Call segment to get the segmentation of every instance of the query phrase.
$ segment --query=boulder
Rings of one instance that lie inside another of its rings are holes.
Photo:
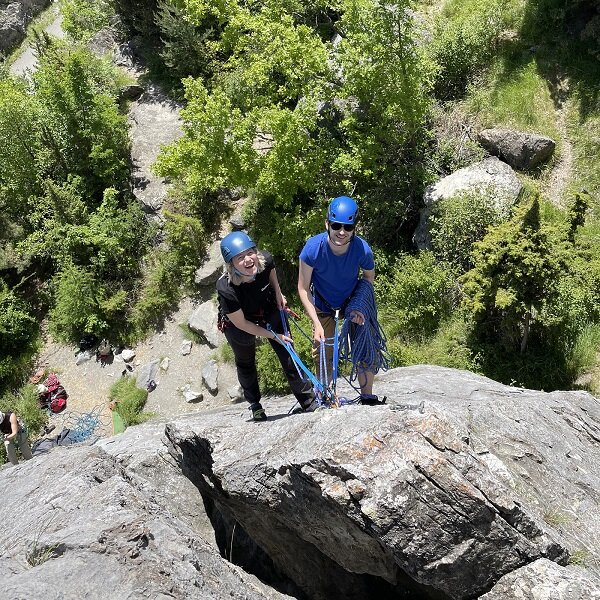
[[[387,395],[389,406],[353,406],[284,418],[288,407],[264,399],[269,418],[258,434],[256,424],[210,414],[166,426],[172,454],[217,512],[212,517],[229,537],[235,522],[308,597],[362,599],[381,597],[468,599],[488,592],[501,577],[544,557],[565,566],[571,553],[585,547],[591,555],[598,552],[600,535],[599,472],[584,468],[575,456],[586,457],[586,465],[595,465],[600,458],[600,402],[583,392],[544,393],[512,388],[466,372],[421,366],[393,370],[376,379],[377,393]],[[564,512],[566,520],[551,519],[550,511]]]
[[[201,267],[195,272],[195,283],[201,286],[213,286],[220,276],[223,271],[223,260],[220,249],[220,242],[216,241],[210,246],[207,259]]]
[[[546,559],[540,559],[502,577],[491,591],[481,596],[479,600],[521,600],[525,599],[540,600],[600,600],[600,579],[580,568],[572,566],[564,567]]]
[[[478,140],[482,147],[491,154],[498,157],[515,169],[524,170],[533,169],[550,158],[554,152],[556,144],[552,139],[540,135],[506,129],[494,128],[481,131],[478,135]]]
[[[97,600],[108,598],[155,599],[191,598],[272,600],[287,598],[221,557],[214,541],[214,534],[199,493],[168,456],[161,441],[165,424],[152,424],[140,429],[133,427],[117,437],[106,440],[96,447],[59,448],[18,466],[0,471],[3,510],[10,516],[3,524],[3,547],[0,568],[3,598],[38,600],[65,598],[83,598]]]
[[[467,167],[460,169],[432,185],[427,187],[424,194],[424,207],[420,213],[420,221],[412,239],[418,249],[431,249],[431,241],[428,222],[432,207],[437,203],[462,193],[476,193],[485,195],[501,217],[507,218],[522,189],[522,185],[513,169],[496,157],[490,157]]]
[[[193,342],[190,340],[183,340],[180,347],[180,353],[185,356],[189,355],[191,353]]]
[[[34,17],[40,13],[44,8],[50,4],[51,0],[22,0],[18,1],[2,0],[0,3],[0,54],[8,54],[20,44],[25,38],[28,25]]]
[[[190,317],[188,321],[188,326],[195,332],[202,336],[208,343],[211,347],[217,347],[226,341],[224,335],[219,331],[217,326],[218,318],[218,311],[215,305],[212,301],[208,301],[201,304]]]
[[[136,380],[136,384],[138,388],[147,390],[150,383],[156,379],[159,367],[160,359],[156,359],[142,366]]]
[[[216,394],[218,391],[218,376],[219,370],[218,363],[214,360],[210,360],[203,366],[202,371],[202,380],[207,389],[213,394]]]

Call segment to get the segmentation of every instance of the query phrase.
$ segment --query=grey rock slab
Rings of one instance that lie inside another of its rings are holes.
[[[478,140],[482,147],[514,168],[521,170],[533,169],[550,158],[555,150],[555,141],[550,138],[536,134],[506,129],[494,128],[481,131],[478,135]]]
[[[464,193],[472,192],[482,194],[486,197],[501,217],[507,218],[522,189],[522,185],[513,169],[496,157],[490,157],[479,162],[456,171],[432,185],[427,187],[424,194],[424,207],[420,213],[420,221],[413,237],[414,244],[420,249],[431,249],[431,244],[428,222],[432,207],[437,203]]]
[[[210,245],[207,259],[203,265],[195,272],[195,283],[201,286],[213,286],[223,272],[223,260],[220,249],[220,242],[216,241]]]
[[[190,518],[192,512],[204,512],[198,493],[165,452],[161,441],[164,426],[145,430],[137,444],[134,432],[118,441],[106,440],[101,447],[58,448],[50,453],[13,468],[0,471],[0,487],[3,491],[2,509],[12,516],[4,524],[1,545],[0,576],[2,580],[2,597],[11,600],[26,598],[33,600],[68,598],[102,599],[107,598],[211,598],[263,599],[284,597],[223,559],[212,544],[203,537],[201,523]]]
[[[89,361],[93,357],[93,353],[91,351],[87,350],[85,351],[79,352],[76,357],[76,364],[79,365]]]
[[[159,368],[160,359],[156,359],[142,366],[136,380],[136,384],[138,388],[143,389],[147,389],[150,382],[156,380],[157,375]]]
[[[203,303],[193,312],[188,321],[188,326],[194,331],[202,336],[208,343],[211,347],[217,347],[225,342],[225,336],[219,331],[217,326],[218,320],[218,310],[213,301],[208,301]]]
[[[600,579],[578,567],[563,567],[546,559],[540,559],[502,577],[491,591],[481,596],[479,600],[600,600]]]
[[[216,394],[218,391],[218,378],[219,370],[218,363],[214,360],[210,360],[203,366],[202,371],[202,378],[203,382],[207,388],[212,394]]]
[[[341,597],[360,599],[365,592],[355,574],[367,573],[394,586],[407,586],[427,598],[433,589],[449,598],[470,598],[488,592],[499,578],[543,557],[564,565],[571,554],[584,546],[594,566],[598,564],[600,529],[600,475],[592,466],[600,462],[600,402],[588,394],[577,392],[545,393],[509,387],[467,372],[426,366],[390,370],[376,379],[376,393],[387,396],[390,406],[354,406],[288,417],[284,401],[262,398],[270,420],[260,424],[233,418],[225,411],[170,424],[166,430],[172,454],[199,489],[232,516],[248,534],[308,596],[327,596],[333,586]],[[424,402],[424,411],[394,410],[394,406]],[[549,510],[565,511],[566,521],[552,520]],[[585,456],[587,468],[567,454]]]
[[[150,85],[140,99],[132,103],[129,112],[131,155],[133,163],[132,177],[134,182],[134,194],[145,211],[152,213],[157,211],[161,208],[166,196],[168,188],[164,179],[154,174],[151,167],[157,158],[162,146],[167,145],[182,136],[180,112],[181,106],[169,98],[156,85]]]

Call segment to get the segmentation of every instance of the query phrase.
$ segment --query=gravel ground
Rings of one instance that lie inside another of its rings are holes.
[[[202,383],[201,369],[216,353],[209,346],[193,343],[190,355],[182,355],[180,348],[186,336],[180,324],[185,324],[196,307],[191,299],[187,298],[181,301],[178,311],[166,321],[164,329],[132,349],[137,354],[130,363],[133,369],[129,374],[137,377],[142,367],[156,359],[170,358],[167,371],[160,369],[156,378],[157,388],[149,393],[145,410],[153,414],[152,420],[166,420],[180,414],[207,410],[232,403],[227,390],[238,385],[234,366],[230,364],[219,364],[218,392],[213,396]],[[61,414],[51,416],[51,423],[56,426],[54,434],[59,432],[63,426],[71,427],[87,415],[97,416],[101,424],[95,433],[104,436],[112,435],[112,419],[109,407],[109,389],[121,376],[126,367],[124,362],[117,354],[111,364],[103,365],[93,359],[80,365],[76,365],[77,348],[47,340],[38,360],[38,367],[42,366],[55,372],[68,393],[67,409]],[[202,392],[204,397],[201,402],[186,403],[181,390],[187,384],[191,390]],[[245,416],[246,404],[239,403],[241,418]]]

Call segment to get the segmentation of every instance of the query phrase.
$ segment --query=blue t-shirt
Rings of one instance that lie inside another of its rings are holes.
[[[347,252],[338,256],[333,253],[328,243],[328,235],[326,231],[310,238],[306,243],[300,254],[300,259],[313,269],[311,282],[314,290],[314,302],[317,309],[328,312],[333,308],[340,308],[351,295],[356,285],[360,269],[367,270],[374,270],[374,262],[373,253],[366,241],[355,235],[349,245]]]

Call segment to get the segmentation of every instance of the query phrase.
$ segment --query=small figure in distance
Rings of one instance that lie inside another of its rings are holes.
[[[261,400],[256,363],[256,337],[267,338],[278,358],[293,393],[305,412],[314,409],[314,396],[311,384],[300,377],[289,354],[281,341],[292,342],[291,338],[284,336],[280,310],[286,308],[286,300],[281,291],[277,277],[273,258],[268,252],[258,250],[255,244],[245,232],[231,232],[221,241],[220,249],[227,268],[216,284],[219,304],[219,328],[224,334],[234,353],[238,379],[255,421],[263,421],[267,419]]]
[[[17,445],[25,461],[33,458],[27,435],[27,431],[23,424],[19,421],[15,412],[0,412],[0,430],[4,435],[4,442],[8,460],[14,465],[18,465],[18,460],[16,450]]]

